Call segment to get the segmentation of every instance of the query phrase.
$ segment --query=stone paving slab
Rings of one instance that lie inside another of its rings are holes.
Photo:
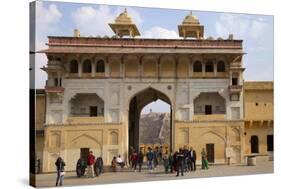
[[[201,170],[199,166],[196,172],[185,173],[183,177],[176,177],[176,173],[165,174],[162,166],[160,166],[152,172],[150,172],[145,168],[141,173],[132,171],[131,169],[125,169],[121,172],[109,172],[105,173],[98,177],[90,178],[83,177],[78,179],[75,172],[67,172],[65,176],[64,186],[89,185],[106,184],[118,183],[137,182],[169,180],[181,179],[202,178],[210,177],[231,176],[236,176],[256,174],[264,174],[273,173],[273,161],[268,161],[266,162],[259,162],[256,166],[234,165],[220,165],[210,166],[208,170]],[[39,174],[36,181],[37,187],[49,187],[55,185],[56,174]]]

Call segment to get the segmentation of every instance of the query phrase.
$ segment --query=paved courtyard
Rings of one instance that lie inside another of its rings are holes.
[[[109,184],[114,183],[137,182],[149,181],[164,180],[184,179],[197,178],[211,177],[226,176],[234,176],[254,174],[260,174],[273,173],[273,161],[268,161],[264,162],[258,162],[257,166],[233,165],[228,166],[226,165],[220,165],[210,166],[209,170],[202,170],[198,166],[196,172],[185,173],[183,177],[176,177],[176,173],[169,174],[165,174],[162,166],[160,166],[152,172],[150,172],[145,168],[141,173],[132,171],[131,169],[125,169],[120,172],[107,172],[98,177],[90,178],[77,178],[75,172],[67,172],[65,176],[64,186],[79,185]],[[52,173],[53,174],[41,174],[37,175],[37,183],[36,181],[38,187],[47,187],[54,186],[55,182],[56,174]]]

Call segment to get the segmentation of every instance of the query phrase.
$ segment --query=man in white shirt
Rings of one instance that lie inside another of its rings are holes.
[[[122,169],[125,165],[125,164],[123,160],[119,154],[118,157],[116,159],[117,164],[121,166]]]

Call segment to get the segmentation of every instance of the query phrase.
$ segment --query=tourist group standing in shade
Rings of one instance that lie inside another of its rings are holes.
[[[192,172],[196,172],[196,167],[197,155],[196,151],[191,147],[184,146],[183,148],[179,148],[179,150],[174,153],[169,153],[167,149],[164,153],[162,148],[157,147],[153,150],[150,146],[146,153],[143,153],[142,149],[139,149],[139,152],[136,152],[133,147],[130,148],[131,152],[129,156],[130,167],[136,172],[138,165],[139,167],[139,172],[141,172],[145,156],[146,156],[147,166],[148,172],[151,172],[158,167],[159,164],[162,164],[164,167],[164,171],[166,174],[175,172],[177,176],[184,176],[184,173]],[[201,154],[201,169],[208,169],[208,165],[207,154],[203,147]]]

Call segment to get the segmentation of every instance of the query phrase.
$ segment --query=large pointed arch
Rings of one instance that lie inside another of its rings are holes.
[[[139,149],[139,121],[141,110],[148,104],[159,99],[165,102],[170,105],[171,109],[170,114],[170,120],[172,117],[172,102],[168,96],[164,93],[152,87],[148,87],[138,92],[129,99],[129,106],[128,127],[128,136],[129,134],[128,148],[132,147],[135,149]],[[170,148],[172,145],[172,121],[170,121]]]

